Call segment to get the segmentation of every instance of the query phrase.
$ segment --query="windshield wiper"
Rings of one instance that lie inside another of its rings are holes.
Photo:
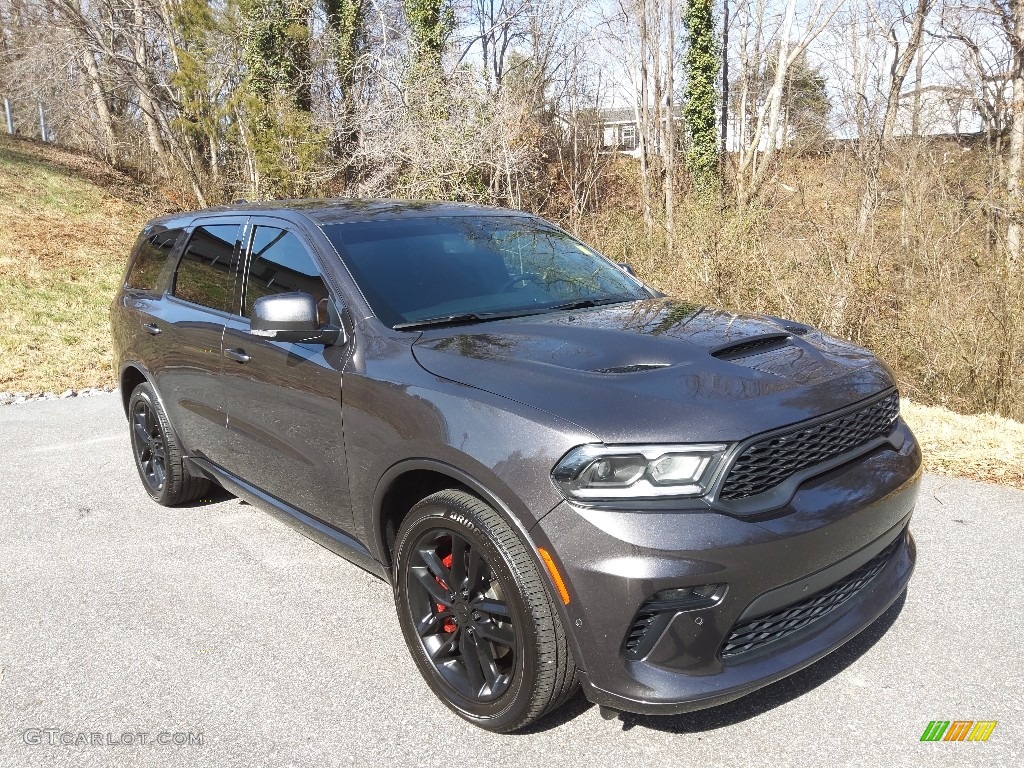
[[[635,299],[634,297],[624,294],[611,297],[596,299],[592,298],[576,300],[555,305],[545,308],[545,311],[570,310],[594,307],[610,304],[627,302]]]
[[[510,311],[512,312],[461,313],[439,316],[400,323],[391,327],[396,330],[407,330],[422,327],[468,324],[520,317],[527,313],[522,310]]]
[[[425,327],[468,324],[523,317],[555,311],[578,309],[636,300],[634,296],[624,295],[595,299],[582,299],[551,306],[542,307],[535,309],[521,309],[507,312],[461,313],[445,315],[399,323],[391,327],[396,330],[410,330]]]
[[[488,318],[474,313],[463,313],[440,316],[418,320],[400,323],[393,326],[394,330],[404,330],[423,327],[442,325],[454,325],[468,323],[481,322]]]

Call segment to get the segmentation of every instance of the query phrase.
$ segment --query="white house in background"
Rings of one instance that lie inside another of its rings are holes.
[[[638,141],[636,115],[632,108],[606,108],[600,110],[599,115],[602,147],[604,151],[632,153],[638,151]]]
[[[639,140],[636,116],[633,108],[603,108],[598,111],[597,119],[602,151],[609,152],[617,152],[639,157]],[[677,123],[677,127],[682,125],[682,113],[681,108],[677,106],[674,113]],[[649,147],[649,152],[655,153],[660,150],[656,144]]]
[[[968,135],[1005,128],[1012,95],[1008,75],[986,78],[981,89],[950,85],[928,85],[906,91],[900,97],[894,135],[907,136],[912,135],[915,97],[919,101],[917,130],[920,136],[949,136]],[[628,108],[600,108],[596,121],[603,151],[639,156],[637,120],[634,109]],[[727,152],[739,151],[738,138],[742,131],[740,115],[730,111],[726,141]],[[777,147],[784,147],[794,136],[784,113],[774,140]],[[766,133],[760,139],[758,150],[767,150],[773,139]],[[746,126],[747,141],[754,126]],[[677,119],[681,120],[681,112],[677,106]],[[658,152],[657,147],[651,147],[651,152]]]
[[[918,112],[917,131],[919,136],[929,136],[977,134],[985,129],[977,92],[971,88],[948,85],[928,85],[903,92],[900,96],[894,132],[895,136],[908,136],[914,133],[914,104],[918,102]]]

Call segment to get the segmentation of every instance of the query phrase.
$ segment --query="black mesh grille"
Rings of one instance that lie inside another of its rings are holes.
[[[903,539],[901,535],[870,561],[843,579],[813,596],[779,611],[735,626],[721,648],[721,658],[734,657],[760,648],[801,630],[839,607],[852,597],[878,574],[892,556]]]
[[[773,436],[747,446],[737,458],[724,480],[719,498],[726,500],[742,499],[765,492],[777,486],[797,472],[829,460],[876,438],[888,435],[899,412],[899,393],[894,393],[860,409],[826,421]]]

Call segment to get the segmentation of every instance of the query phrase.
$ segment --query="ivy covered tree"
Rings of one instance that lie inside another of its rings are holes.
[[[327,145],[322,131],[318,130],[313,119],[310,80],[310,18],[313,0],[241,0],[243,28],[243,59],[247,74],[245,82],[249,153],[256,168],[256,196],[295,196],[315,193],[309,182],[323,162]]]
[[[260,99],[267,100],[274,96],[288,95],[297,109],[309,111],[311,104],[309,77],[310,34],[309,23],[311,0],[242,0],[244,56],[251,92]]]
[[[715,25],[712,10],[712,0],[688,0],[684,19],[689,41],[686,57],[687,78],[683,113],[685,118],[688,140],[687,165],[697,193],[702,196],[716,193],[720,184],[717,123],[717,98],[716,79],[719,71],[720,54],[715,35]]]
[[[401,0],[409,28],[409,68],[406,74],[407,80],[406,100],[414,119],[426,124],[438,121],[442,124],[447,120],[451,106],[451,95],[442,65],[442,58],[456,25],[456,17],[449,0]]]
[[[364,34],[366,0],[322,0],[328,25],[334,34],[334,57],[346,104],[350,106],[354,102],[355,70]]]
[[[456,26],[455,13],[448,0],[401,0],[409,26],[410,36],[410,47],[414,64],[425,64],[439,67],[441,60],[449,39]]]

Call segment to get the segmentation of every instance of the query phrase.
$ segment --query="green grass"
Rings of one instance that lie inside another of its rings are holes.
[[[153,214],[145,205],[117,197],[79,172],[63,167],[96,164],[65,152],[67,162],[54,163],[58,150],[0,138],[0,390],[19,392],[59,391],[90,386],[108,386],[114,383],[107,310],[119,283],[130,247],[144,221]]]

